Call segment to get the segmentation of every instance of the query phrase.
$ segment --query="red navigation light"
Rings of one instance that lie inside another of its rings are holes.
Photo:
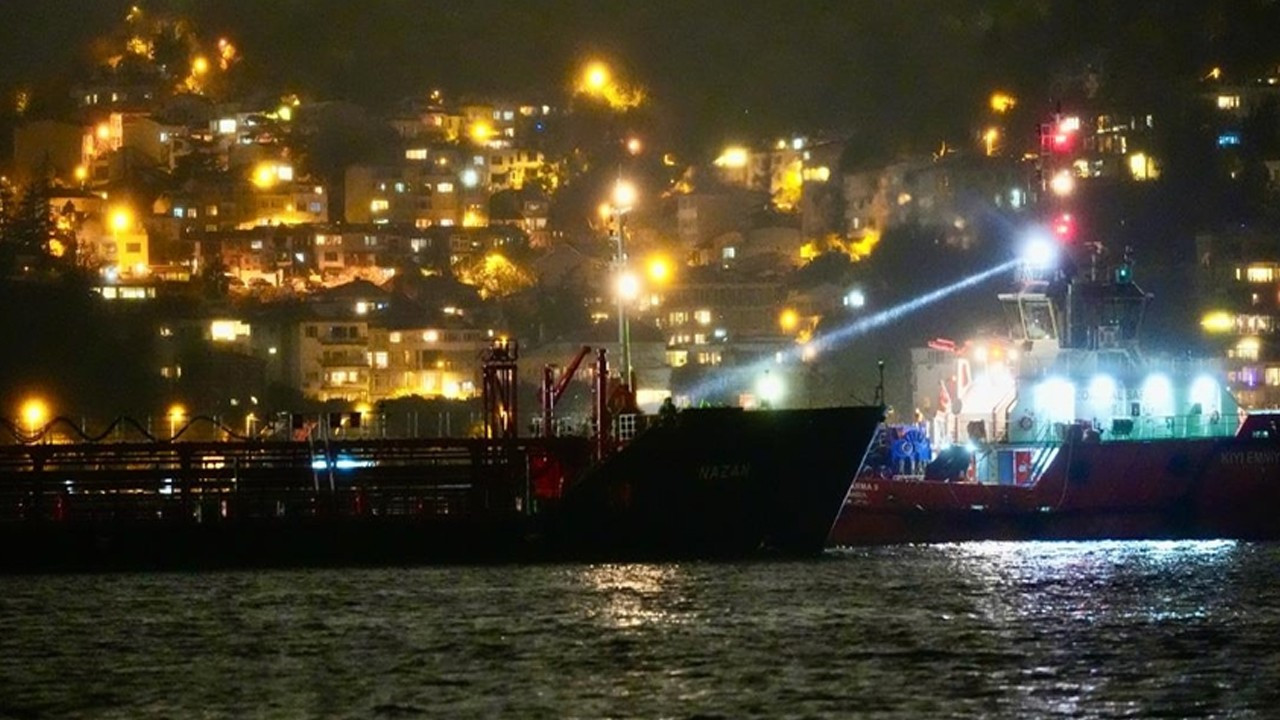
[[[1056,132],[1052,138],[1052,146],[1055,151],[1060,152],[1064,152],[1069,150],[1071,146],[1071,138],[1070,134],[1063,132]]]
[[[1052,222],[1052,229],[1054,234],[1059,240],[1068,241],[1074,239],[1076,232],[1076,222],[1074,217],[1069,213],[1062,213]]]

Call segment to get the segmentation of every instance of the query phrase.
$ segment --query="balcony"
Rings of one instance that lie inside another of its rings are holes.
[[[353,337],[345,336],[319,335],[316,339],[323,345],[332,346],[336,345],[361,346],[368,345],[368,335],[362,335]]]

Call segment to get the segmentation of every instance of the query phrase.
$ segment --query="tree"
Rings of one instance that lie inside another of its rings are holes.
[[[17,259],[30,264],[34,268],[47,269],[51,255],[50,244],[55,235],[56,226],[50,210],[49,196],[50,190],[47,178],[41,177],[28,184],[16,206],[16,213],[11,219],[9,227],[9,239],[13,244]]]

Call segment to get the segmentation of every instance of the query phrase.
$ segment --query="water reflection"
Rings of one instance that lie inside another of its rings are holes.
[[[694,616],[684,592],[687,579],[679,565],[629,564],[603,564],[588,566],[581,571],[579,579],[582,584],[593,591],[584,605],[584,614],[606,627],[616,629],[627,629],[684,623],[693,620]]]
[[[1043,618],[1047,615],[1087,622],[1118,618],[1157,621],[1204,617],[1219,597],[1212,594],[1189,595],[1179,591],[1180,578],[1189,574],[1203,578],[1206,568],[1230,562],[1238,549],[1238,542],[1227,540],[1203,541],[1002,542],[965,543],[937,547],[957,574],[983,591],[974,595],[979,611],[994,621]]]

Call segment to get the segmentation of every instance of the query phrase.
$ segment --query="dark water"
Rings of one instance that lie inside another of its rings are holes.
[[[1280,717],[1280,546],[1220,543],[980,544],[841,551],[811,562],[455,568],[0,578],[0,717],[785,717]]]

